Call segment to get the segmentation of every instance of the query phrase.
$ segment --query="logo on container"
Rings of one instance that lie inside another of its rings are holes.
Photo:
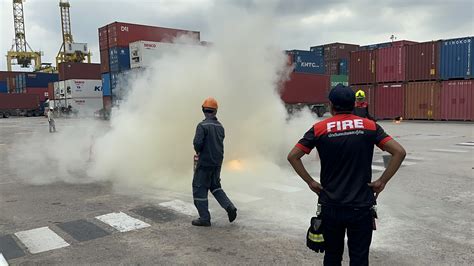
[[[94,89],[94,91],[102,91],[102,87],[100,86],[95,86]]]
[[[300,64],[301,67],[307,67],[318,68],[320,67],[317,63],[313,62],[306,62],[302,60],[300,56],[297,56],[297,58],[296,62]]]
[[[128,26],[121,26],[121,31],[123,32],[126,31],[124,32],[129,32],[129,30]]]
[[[156,48],[156,44],[152,43],[144,43],[144,47],[147,48]]]

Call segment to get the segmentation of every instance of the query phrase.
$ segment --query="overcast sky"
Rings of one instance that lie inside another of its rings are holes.
[[[250,10],[256,8],[254,3],[269,2],[274,9],[276,18],[275,29],[279,37],[274,42],[283,49],[307,49],[311,46],[333,42],[343,42],[359,44],[367,44],[389,41],[389,37],[393,34],[399,39],[406,39],[420,41],[443,39],[474,35],[474,1],[470,0],[351,0],[277,0],[273,1],[259,0],[234,0],[236,4]],[[210,32],[207,22],[214,2],[222,0],[70,0],[71,6],[72,32],[76,42],[87,42],[93,54],[93,62],[99,62],[98,36],[97,29],[102,26],[115,21],[188,29],[200,31],[202,40],[212,41],[213,37]],[[58,0],[27,0],[24,4],[25,19],[27,40],[33,49],[44,51],[43,62],[53,62],[62,41]],[[5,54],[10,49],[14,35],[11,0],[0,0],[0,53]],[[0,62],[0,70],[6,70],[6,61],[2,55]]]

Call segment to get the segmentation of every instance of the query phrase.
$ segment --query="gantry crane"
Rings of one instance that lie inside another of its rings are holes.
[[[59,51],[56,58],[56,63],[57,67],[61,62],[84,62],[87,58],[87,62],[90,63],[91,61],[91,54],[87,47],[87,43],[74,43],[73,37],[71,29],[70,10],[69,12],[70,4],[68,0],[60,0],[59,4],[60,8],[61,21],[63,42]]]
[[[40,70],[42,66],[41,60],[42,52],[36,52],[32,50],[30,46],[26,40],[25,29],[24,15],[23,8],[23,0],[13,0],[13,14],[14,18],[15,38],[11,50],[7,52],[7,67],[8,71],[12,71],[12,65],[16,64],[23,68],[27,68],[31,66],[31,62],[34,61],[35,70]],[[12,62],[16,59],[16,63]]]

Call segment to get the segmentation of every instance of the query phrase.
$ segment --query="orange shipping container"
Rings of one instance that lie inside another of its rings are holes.
[[[438,82],[432,81],[430,82],[412,82],[408,83],[405,92],[405,118],[408,119],[441,120],[441,84]]]

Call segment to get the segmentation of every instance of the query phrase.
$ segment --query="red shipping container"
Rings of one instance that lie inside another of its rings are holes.
[[[441,119],[446,120],[453,120],[474,121],[474,80],[459,80],[457,81],[443,81],[441,86]]]
[[[41,102],[43,102],[47,100],[45,99],[49,99],[49,95],[48,88],[34,88],[28,87],[30,88],[26,88],[26,94],[34,95],[38,95],[40,103]]]
[[[100,57],[101,73],[106,73],[110,72],[109,55],[109,50],[104,50],[100,51]]]
[[[48,83],[48,99],[53,100],[54,100],[54,83]]]
[[[108,26],[104,26],[98,29],[99,35],[99,47],[100,51],[107,50],[108,50],[109,45],[108,44]]]
[[[58,66],[59,80],[80,79],[89,79],[96,80],[101,79],[101,64],[77,63],[60,63]]]
[[[398,46],[394,47],[390,47],[377,49],[376,62],[376,82],[400,82],[405,81],[406,51],[406,47],[402,46]]]
[[[0,110],[4,109],[34,109],[39,108],[39,99],[38,95],[30,94],[0,94]]]
[[[313,74],[292,72],[290,75],[290,79],[284,83],[281,92],[281,98],[285,103],[290,104],[304,103],[307,104],[328,103],[328,93],[330,86],[330,76],[326,75]]]
[[[353,85],[351,87],[354,92],[356,92],[359,90],[361,90],[365,92],[366,99],[364,100],[368,103],[369,107],[369,114],[373,116],[374,116],[375,103],[374,98],[375,100],[374,93],[374,89],[375,89],[374,85]]]
[[[404,99],[405,85],[398,83],[393,84],[380,84],[376,87],[375,92],[375,109],[374,111],[376,119],[393,119],[397,117],[403,117],[404,113]]]
[[[351,52],[350,56],[349,79],[349,84],[371,84],[375,82],[375,67],[376,51],[372,50],[361,51]]]
[[[405,119],[414,119],[437,120],[441,120],[441,83],[434,81],[429,81],[425,82],[411,82],[406,85],[405,96]]]
[[[128,47],[129,43],[141,40],[149,41],[162,42],[171,42],[176,36],[187,34],[191,34],[198,41],[200,41],[200,32],[177,29],[158,27],[143,25],[132,24],[128,23],[115,22],[106,26],[108,26],[107,34],[108,36],[108,48],[119,46],[124,46]]]
[[[349,59],[350,55],[351,52],[356,51],[358,50],[359,46],[359,45],[350,44],[342,43],[331,43],[333,44],[328,44],[324,45],[324,58],[326,61],[331,60],[335,60],[339,61],[341,59]]]
[[[406,47],[406,57],[407,65],[406,80],[411,81],[418,81],[439,80],[439,41],[431,41],[433,42],[428,42],[411,45]]]
[[[339,75],[339,60],[330,60],[325,62],[325,74],[330,75]]]
[[[415,44],[419,43],[418,42],[405,40],[402,40],[398,41],[392,42],[392,47],[401,46],[405,46]]]

